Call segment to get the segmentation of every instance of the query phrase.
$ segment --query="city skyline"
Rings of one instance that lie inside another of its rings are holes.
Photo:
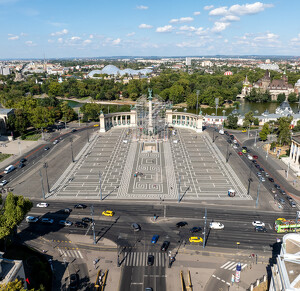
[[[80,57],[139,56],[182,56],[211,55],[299,55],[300,37],[299,29],[294,23],[300,3],[294,0],[286,1],[281,0],[265,1],[226,1],[226,6],[220,1],[203,1],[196,3],[192,0],[182,2],[178,1],[136,0],[125,3],[119,0],[111,2],[93,1],[86,3],[75,1],[66,1],[60,2],[55,0],[51,2],[31,0],[0,0],[0,21],[2,28],[0,35],[1,42],[0,53],[0,59],[19,58],[53,58]]]

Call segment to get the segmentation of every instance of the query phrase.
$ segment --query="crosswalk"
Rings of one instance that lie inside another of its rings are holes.
[[[162,253],[160,252],[156,253],[150,252],[125,252],[124,257],[124,261],[123,265],[126,266],[137,266],[135,267],[142,266],[147,266],[148,255],[153,255],[154,257],[154,261],[153,266],[158,266],[165,267],[167,264],[167,259],[168,257],[166,253]]]
[[[220,268],[233,271],[234,270],[235,270],[238,263],[238,262],[233,261],[229,261],[227,262],[220,267]],[[241,263],[241,269],[243,270],[247,265],[246,263]]]
[[[78,258],[83,258],[83,256],[80,251],[81,250],[75,250],[67,249],[69,250],[65,249],[66,250],[60,249],[58,247],[58,250],[61,256],[67,257]]]

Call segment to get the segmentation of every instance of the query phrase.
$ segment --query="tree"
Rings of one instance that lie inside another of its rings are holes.
[[[293,92],[289,94],[288,97],[288,102],[293,103],[297,102],[298,100],[297,94]]]
[[[227,118],[227,127],[231,129],[235,129],[239,126],[237,124],[238,120],[238,116],[233,114],[229,114]]]
[[[300,130],[300,120],[298,120],[297,123],[296,127],[295,125],[294,128],[291,130],[294,132],[299,132]]]
[[[281,145],[290,144],[291,139],[290,126],[291,122],[293,118],[292,116],[288,117],[282,117],[278,119],[279,126],[278,127],[277,143],[278,143]]]
[[[258,118],[254,118],[253,124],[256,126],[259,126],[259,119]]]
[[[286,95],[284,93],[280,93],[279,95],[278,93],[277,99],[277,103],[281,103],[285,101],[286,99]]]
[[[268,135],[270,132],[269,128],[269,124],[267,123],[266,122],[263,126],[262,130],[259,132],[259,136],[263,141],[267,140]]]
[[[15,281],[9,282],[6,284],[0,286],[0,291],[26,291],[26,289],[25,289],[21,280],[15,279]]]
[[[54,114],[56,113],[54,111],[48,110],[48,108],[37,106],[37,107],[31,110],[30,115],[30,119],[29,119],[33,127],[37,129],[47,128],[50,125],[54,124],[55,120]]]
[[[254,113],[251,111],[249,111],[249,112],[245,114],[243,124],[244,127],[248,127],[252,125],[251,124],[254,122]]]

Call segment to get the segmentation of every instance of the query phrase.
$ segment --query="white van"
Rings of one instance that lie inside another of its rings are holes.
[[[15,167],[13,165],[9,165],[9,166],[5,168],[4,172],[5,174],[9,173],[15,169]]]
[[[219,134],[224,135],[224,131],[225,130],[221,129],[219,130]]]

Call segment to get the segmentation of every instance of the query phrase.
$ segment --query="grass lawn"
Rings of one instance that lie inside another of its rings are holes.
[[[23,136],[23,140],[27,140],[36,141],[40,139],[41,138],[41,134],[37,133],[28,133],[30,134],[25,134],[27,135]]]
[[[8,154],[0,153],[0,162],[4,161],[6,159],[12,155],[10,154]]]

